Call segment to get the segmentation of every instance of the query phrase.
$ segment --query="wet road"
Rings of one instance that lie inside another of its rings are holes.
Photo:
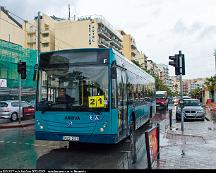
[[[129,139],[124,140],[118,144],[112,145],[90,144],[74,144],[70,150],[68,147],[68,142],[35,141],[34,130],[33,126],[24,128],[12,129],[7,129],[1,130],[0,141],[0,168],[3,169],[9,168],[12,169],[57,169],[132,169],[143,169],[147,168],[146,150],[145,141],[145,137],[144,132],[149,127],[145,125],[135,132],[134,136],[135,144],[134,148]],[[167,111],[159,110],[156,114],[152,121],[155,123],[161,121],[167,117]]]

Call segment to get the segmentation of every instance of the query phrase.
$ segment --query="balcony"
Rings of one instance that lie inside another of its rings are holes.
[[[115,39],[112,39],[110,43],[119,49],[122,49],[123,48],[122,44],[118,41],[120,40]]]
[[[27,44],[36,44],[36,39],[32,40],[27,40]]]
[[[111,41],[110,35],[106,29],[105,29],[102,28],[98,30],[98,35],[109,41]]]
[[[27,31],[28,36],[29,35],[33,35],[36,34],[36,31]]]
[[[99,47],[109,48],[110,47],[110,43],[104,39],[102,38],[100,38],[98,42]]]

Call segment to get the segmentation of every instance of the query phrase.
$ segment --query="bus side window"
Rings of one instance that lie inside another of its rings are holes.
[[[112,108],[116,108],[117,106],[117,97],[116,99],[117,94],[116,83],[116,79],[112,79],[112,101],[111,99],[112,104]]]

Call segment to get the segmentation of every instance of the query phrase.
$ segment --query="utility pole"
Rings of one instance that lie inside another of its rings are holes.
[[[39,62],[40,52],[40,20],[41,16],[40,15],[40,10],[38,13],[37,31],[37,42],[38,46],[37,57],[37,62],[36,60],[37,68],[39,66]],[[39,91],[37,91],[36,97],[36,101],[38,98],[40,100],[41,87],[38,87]],[[41,79],[36,79],[39,80],[39,86],[41,86],[41,81],[42,83]],[[37,73],[36,75],[38,75]]]
[[[214,50],[215,62],[215,76],[216,74],[216,49]]]
[[[70,4],[68,4],[69,13],[68,20],[70,20]]]
[[[19,60],[17,68],[18,75],[19,79],[18,78],[19,82],[19,112],[18,116],[19,120],[19,124],[21,124],[21,111],[22,113],[21,106],[21,81],[22,79],[26,79],[26,62],[21,62],[21,60]]]
[[[18,116],[19,120],[19,124],[21,124],[21,73],[17,73],[19,74],[19,112]],[[21,63],[21,60],[18,62]]]

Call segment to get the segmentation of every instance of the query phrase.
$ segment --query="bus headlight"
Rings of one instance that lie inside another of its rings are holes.
[[[100,132],[104,132],[104,128],[100,128]]]

